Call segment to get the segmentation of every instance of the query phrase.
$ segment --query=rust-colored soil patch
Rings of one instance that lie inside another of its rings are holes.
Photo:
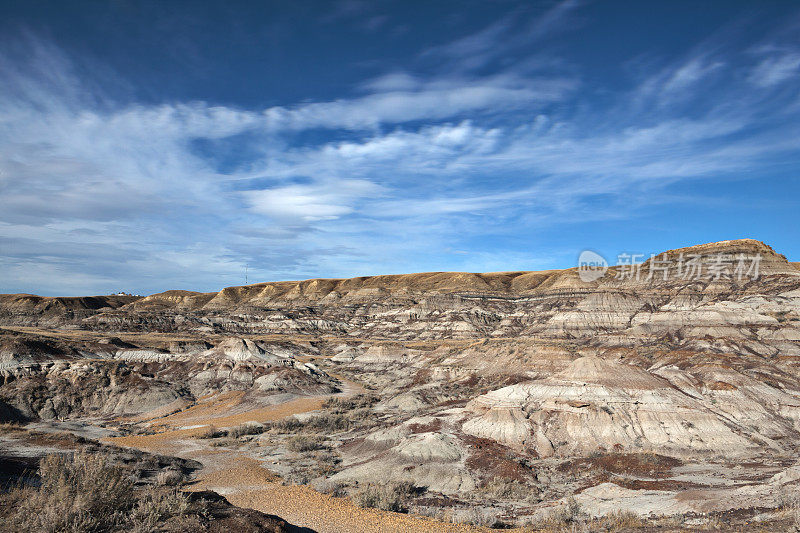
[[[614,477],[609,480],[618,485],[629,489],[636,490],[678,491],[697,490],[707,488],[699,484],[686,481],[681,481],[669,479],[648,480],[644,479],[631,479],[619,477]]]
[[[660,478],[668,477],[671,469],[682,464],[679,459],[652,453],[612,453],[593,457],[582,458],[566,462],[559,466],[560,471],[576,473],[589,470],[600,470],[611,473]]]
[[[301,398],[274,406],[265,407],[234,415],[214,419],[210,422],[220,427],[229,427],[251,421],[256,422],[265,422],[277,420],[291,415],[313,411],[321,408],[327,397],[313,397],[311,398]]]
[[[481,472],[487,480],[494,478],[511,479],[525,483],[532,475],[531,469],[510,458],[514,456],[507,448],[493,440],[466,435],[461,438],[469,448],[469,456],[465,464],[469,469]]]
[[[138,448],[160,453],[174,453],[176,448],[186,448],[186,444],[179,445],[178,440],[193,439],[205,433],[207,426],[226,427],[231,427],[249,422],[265,422],[277,420],[291,415],[320,409],[326,397],[313,397],[309,398],[301,398],[273,406],[268,406],[237,414],[225,416],[220,416],[218,403],[213,404],[206,414],[199,404],[191,408],[192,416],[188,418],[177,416],[182,413],[160,420],[155,427],[158,432],[150,435],[132,435],[121,437],[111,437],[103,440],[118,445]],[[167,429],[175,426],[179,427],[194,421],[198,427],[180,429]],[[222,405],[236,394],[222,400]]]
[[[158,425],[166,427],[186,425],[202,423],[211,418],[216,418],[229,415],[231,411],[235,409],[241,405],[245,394],[245,391],[228,391],[210,397],[202,398],[195,404],[187,409],[162,418],[158,421]]]
[[[424,424],[415,423],[408,426],[412,433],[419,433],[434,432],[439,431],[442,427],[442,420],[438,418],[434,418],[430,423]]]
[[[119,446],[136,448],[155,453],[166,454],[175,453],[178,448],[182,448],[179,441],[183,439],[190,439],[199,435],[203,432],[203,428],[193,428],[189,429],[165,431],[150,435],[131,435],[120,437],[109,437],[102,439],[102,441]]]
[[[158,419],[150,424],[153,429],[167,431],[184,426],[206,425],[213,425],[221,428],[230,427],[248,422],[264,422],[277,420],[291,415],[320,409],[328,396],[300,398],[279,404],[255,408],[248,406],[242,391],[230,391],[208,398],[202,399],[187,409]],[[196,435],[200,432],[198,428],[184,435]]]

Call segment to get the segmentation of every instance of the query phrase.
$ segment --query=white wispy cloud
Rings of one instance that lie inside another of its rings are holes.
[[[723,67],[723,63],[718,61],[714,62],[704,61],[704,58],[695,57],[671,72],[669,74],[663,85],[662,90],[664,94],[673,94],[677,92],[687,90],[708,76],[715,71]]]
[[[718,50],[697,52],[668,62],[655,62],[598,104],[576,75],[538,69],[538,59],[478,76],[464,56],[473,54],[483,66],[532,39],[543,42],[562,27],[578,4],[564,1],[529,23],[504,18],[479,32],[422,54],[420,61],[457,65],[433,75],[397,69],[354,84],[350,97],[259,109],[244,109],[198,102],[120,105],[104,87],[125,85],[124,80],[86,80],[58,48],[29,36],[16,45],[32,50],[25,61],[10,56],[0,58],[0,265],[3,275],[1,289],[77,293],[176,288],[211,289],[240,282],[245,263],[259,279],[295,278],[313,274],[334,276],[447,268],[501,270],[558,266],[535,256],[508,249],[455,251],[468,249],[470,239],[490,235],[501,239],[569,219],[574,222],[627,216],[618,208],[636,201],[639,209],[665,201],[664,188],[677,182],[753,173],[767,158],[800,152],[798,110],[786,105],[794,94],[753,90],[753,85],[772,88],[791,85],[800,65],[797,55],[784,49],[751,57],[744,68]],[[254,147],[246,162],[221,171],[216,156],[197,149],[197,142],[224,141],[243,138]],[[296,133],[319,128],[347,134],[338,138],[295,142]],[[600,195],[608,199],[602,207],[584,208]],[[119,287],[122,279],[135,280],[137,287]]]
[[[371,129],[386,123],[392,124],[422,120],[439,120],[465,113],[474,113],[489,110],[496,112],[560,101],[573,87],[574,83],[567,79],[518,80],[497,78],[486,80],[436,80],[430,83],[417,83],[413,90],[400,90],[397,85],[401,78],[385,79],[372,82],[371,87],[387,88],[387,82],[394,83],[388,91],[371,94],[355,99],[311,103],[290,107],[275,107],[263,111],[264,126],[272,130],[324,128]],[[410,77],[405,77],[406,87],[413,83]]]
[[[243,193],[245,200],[254,212],[261,213],[280,220],[300,219],[305,222],[313,222],[321,220],[332,220],[354,212],[356,204],[362,199],[380,195],[382,188],[371,181],[363,180],[343,179],[328,182],[283,186],[262,190],[247,191]]]
[[[776,55],[771,55],[765,58],[755,66],[749,77],[750,81],[756,85],[763,88],[771,87],[782,83],[800,74],[800,52],[789,52]]]
[[[521,8],[487,25],[479,30],[447,43],[429,48],[421,54],[423,58],[444,58],[448,61],[443,67],[452,72],[468,72],[482,68],[493,62],[505,59],[512,53],[522,48],[542,41],[556,32],[570,26],[574,28],[578,23],[573,20],[568,22],[568,16],[583,4],[576,0],[563,0],[532,16]],[[540,6],[532,4],[529,8],[538,11]],[[520,66],[524,66],[526,62],[521,62]]]

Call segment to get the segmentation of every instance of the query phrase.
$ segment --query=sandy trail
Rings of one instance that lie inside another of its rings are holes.
[[[266,422],[316,410],[331,396],[346,397],[365,391],[360,385],[335,375],[343,384],[342,391],[334,395],[304,397],[235,414],[226,414],[240,406],[242,393],[224,393],[206,399],[185,410],[159,419],[152,424],[155,434],[105,438],[108,443],[199,461],[204,465],[189,490],[213,490],[225,496],[232,504],[280,516],[294,525],[311,528],[320,533],[362,533],[367,532],[386,533],[473,532],[481,529],[459,524],[450,524],[424,517],[359,508],[346,498],[337,498],[318,492],[307,486],[283,485],[279,477],[264,467],[262,462],[239,450],[212,447],[195,437],[205,431],[206,426],[229,427],[249,421]]]

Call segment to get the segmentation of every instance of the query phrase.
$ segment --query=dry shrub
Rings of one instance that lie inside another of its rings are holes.
[[[610,533],[632,531],[654,526],[654,523],[650,523],[645,519],[633,512],[625,510],[616,510],[598,518],[591,518],[581,511],[580,507],[573,498],[569,498],[564,506],[549,515],[530,524],[526,531],[545,531],[561,532],[581,530],[585,531]]]
[[[274,422],[270,425],[270,429],[279,433],[293,433],[303,428],[304,424],[294,416],[292,416]]]
[[[265,426],[261,424],[253,422],[249,422],[226,429],[219,429],[212,425],[206,426],[197,436],[197,438],[204,439],[214,439],[222,437],[227,437],[231,439],[237,439],[243,436],[261,434],[266,430]]]
[[[449,515],[449,522],[459,524],[469,524],[483,528],[500,528],[504,526],[503,522],[499,520],[497,511],[491,508],[487,508],[478,506],[474,506],[464,510],[452,511]]]
[[[33,531],[46,533],[67,532],[122,531],[148,532],[153,530],[156,523],[169,518],[183,515],[188,507],[188,501],[185,496],[177,491],[151,488],[143,493],[135,490],[130,474],[121,467],[113,464],[107,455],[78,450],[72,455],[49,455],[40,461],[39,472],[41,483],[39,487],[20,487],[3,496],[3,504],[13,510],[2,523],[0,529],[7,531]]]
[[[647,522],[637,514],[633,512],[625,510],[615,510],[596,520],[598,526],[609,532],[620,531],[631,529],[640,528],[646,526]]]
[[[343,482],[335,482],[328,479],[321,479],[319,480],[315,480],[312,484],[314,489],[321,493],[328,494],[334,497],[342,497],[347,495],[347,484]]]
[[[87,531],[109,529],[120,523],[123,517],[134,505],[133,483],[128,475],[119,467],[111,464],[105,456],[81,451],[71,457],[66,455],[49,455],[40,462],[41,486],[37,489],[24,489],[28,496],[10,519],[17,530],[50,532],[63,531]]]
[[[0,422],[0,432],[20,430],[22,427],[20,423],[15,421],[9,421],[5,422]]]
[[[226,437],[225,438],[217,439],[213,440],[210,444],[215,447],[232,447],[236,446],[239,442],[235,439]]]
[[[255,435],[263,433],[265,431],[265,427],[263,425],[255,423],[246,423],[234,427],[227,430],[227,436],[231,438],[238,438],[242,436],[251,435]]]
[[[188,498],[183,494],[175,490],[164,491],[151,489],[145,492],[131,512],[129,519],[132,532],[151,532],[158,523],[174,517],[186,516],[189,506]]]
[[[323,444],[325,440],[324,438],[318,436],[308,435],[299,435],[291,437],[287,441],[287,447],[290,451],[299,452],[304,452],[318,450],[324,447]]]
[[[800,529],[800,493],[796,490],[791,490],[787,487],[782,487],[778,494],[778,499],[779,507],[797,529]]]
[[[335,453],[333,453],[326,449],[326,451],[318,452],[315,456],[316,462],[310,472],[316,477],[324,477],[326,478],[334,475],[340,471],[339,464],[340,466],[341,461],[340,457]]]
[[[290,417],[282,420],[277,421],[271,424],[271,429],[280,433],[294,433],[301,430],[309,432],[322,433],[332,433],[350,430],[352,425],[349,417],[341,414],[334,414],[326,413],[320,415],[311,417],[303,421],[301,421],[294,417]]]
[[[377,401],[377,397],[370,395],[359,395],[351,398],[332,398],[326,401],[323,405],[327,411],[318,415],[307,418],[302,421],[295,417],[290,417],[271,423],[269,427],[273,432],[286,433],[308,432],[329,434],[349,431],[353,428],[363,426],[376,418],[371,406]]]
[[[575,499],[571,497],[566,500],[565,504],[544,517],[534,521],[531,525],[534,530],[555,530],[557,531],[582,521],[584,517],[579,505]]]
[[[339,414],[359,409],[371,408],[379,399],[377,396],[369,394],[361,394],[346,398],[342,398],[334,397],[327,400],[322,406],[334,413]]]
[[[177,470],[170,468],[159,472],[156,477],[156,483],[161,486],[178,486],[182,484],[185,477],[183,473]]]
[[[352,421],[348,416],[339,414],[323,414],[321,415],[312,417],[307,420],[304,425],[306,429],[318,432],[331,433],[347,431],[351,429],[352,425]]]
[[[205,426],[197,436],[197,438],[202,439],[211,439],[220,436],[219,430],[213,425]]]
[[[353,498],[356,504],[362,507],[373,508],[396,512],[407,512],[407,500],[419,491],[412,482],[406,481],[381,485],[368,484],[364,487],[355,493]]]

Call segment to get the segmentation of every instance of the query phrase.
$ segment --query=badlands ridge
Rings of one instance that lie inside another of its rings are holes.
[[[204,293],[174,290],[145,297],[111,296],[52,298],[29,295],[0,295],[0,418],[36,424],[76,422],[102,431],[118,444],[194,459],[213,472],[209,445],[252,461],[291,483],[358,499],[369,486],[412,486],[402,497],[404,510],[437,517],[436,527],[448,530],[445,520],[483,525],[536,523],[564,508],[595,517],[626,509],[645,517],[680,516],[686,525],[720,518],[740,525],[786,519],[781,511],[796,492],[800,473],[800,269],[762,242],[745,239],[672,250],[644,264],[636,275],[613,266],[599,279],[584,283],[576,269],[537,272],[435,273],[263,283]],[[226,491],[231,502],[263,510],[320,531],[337,529],[273,500],[244,498],[241,487],[210,485]],[[233,428],[243,423],[257,424],[261,430],[224,439],[199,433]],[[720,268],[720,257],[758,259],[757,272],[735,272],[736,260]],[[274,408],[316,399],[312,409],[285,410],[289,417],[276,421]],[[683,258],[695,257],[699,275],[685,276]],[[314,445],[296,446],[300,437],[313,440]]]

